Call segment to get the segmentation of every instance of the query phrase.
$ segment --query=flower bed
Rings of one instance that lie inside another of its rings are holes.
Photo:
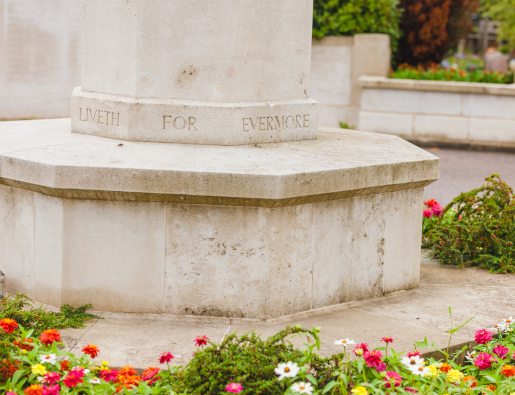
[[[449,264],[463,267],[474,266],[480,266],[493,272],[500,273],[515,273],[515,202],[513,189],[501,180],[498,175],[494,174],[486,178],[487,184],[481,187],[459,195],[443,209],[436,201],[432,200],[424,202],[427,207],[423,213],[423,247],[432,249],[432,256],[439,259],[442,264]]]
[[[433,65],[427,68],[420,67],[414,67],[407,65],[401,65],[397,70],[391,71],[390,78],[401,79],[444,81],[471,82],[488,83],[510,84],[514,82],[514,74],[494,71],[478,70],[467,71],[456,69],[445,69],[438,65]]]
[[[110,368],[108,362],[92,363],[101,351],[94,345],[85,346],[81,358],[59,349],[60,333],[48,328],[37,338],[10,318],[0,320],[1,333],[0,390],[7,395],[109,394],[217,394],[230,393],[253,394],[353,394],[357,395],[406,393],[435,394],[509,394],[515,391],[515,368],[513,364],[515,344],[514,323],[511,316],[490,330],[482,329],[477,331],[475,337],[477,344],[467,355],[465,366],[459,366],[445,350],[440,350],[445,356],[445,361],[423,358],[419,351],[415,350],[404,355],[396,353],[393,348],[394,339],[383,336],[384,347],[370,349],[367,344],[344,338],[335,341],[335,345],[342,346],[342,352],[323,359],[317,353],[320,347],[319,327],[310,331],[299,327],[289,328],[264,341],[254,333],[238,337],[234,334],[229,336],[219,345],[210,342],[206,336],[200,336],[194,340],[199,349],[186,367],[169,367],[173,356],[171,352],[165,352],[155,360],[168,368],[149,367],[140,375],[130,365],[119,370]],[[295,350],[288,340],[291,335],[306,337],[305,350]],[[427,340],[416,345],[428,347]],[[461,327],[450,330],[451,337]]]

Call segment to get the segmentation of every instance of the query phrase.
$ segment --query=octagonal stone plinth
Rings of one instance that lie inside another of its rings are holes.
[[[419,276],[422,198],[423,188],[438,177],[438,158],[394,136],[336,129],[320,129],[318,140],[233,147],[124,142],[69,132],[69,120],[1,122],[0,131],[0,269],[5,273],[8,292],[25,292],[38,301],[52,305],[93,303],[95,310],[236,317],[265,320],[418,286]]]

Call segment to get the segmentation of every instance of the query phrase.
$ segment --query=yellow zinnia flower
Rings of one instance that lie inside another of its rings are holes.
[[[368,395],[368,393],[366,388],[362,386],[358,386],[351,390],[352,393],[356,395]]]
[[[33,374],[41,375],[42,376],[46,374],[47,373],[46,369],[43,365],[39,364],[37,364],[31,366],[31,370]]]
[[[456,370],[450,370],[447,374],[447,379],[452,382],[457,383],[459,383],[464,376],[460,371]]]
[[[434,376],[438,375],[439,371],[437,367],[433,365],[430,365],[428,366],[429,372],[426,376]]]

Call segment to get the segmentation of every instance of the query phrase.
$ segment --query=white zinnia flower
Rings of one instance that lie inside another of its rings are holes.
[[[409,357],[404,357],[401,359],[401,363],[407,367],[409,368],[423,366],[424,364],[424,359],[417,355]]]
[[[492,330],[497,330],[498,332],[502,332],[506,330],[507,329],[507,325],[503,322],[498,324],[497,324],[490,328]]]
[[[296,393],[312,395],[313,394],[314,388],[313,388],[311,383],[307,382],[297,382],[299,383],[294,383],[291,387],[291,391]]]
[[[509,318],[505,319],[503,323],[506,325],[510,325],[514,323],[515,323],[515,322],[511,316]]]
[[[473,361],[475,356],[477,352],[478,351],[472,350],[474,351],[467,352],[466,357],[465,355],[465,359],[470,360],[468,361]]]
[[[39,358],[41,363],[44,363],[55,364],[57,358],[56,354],[48,354],[44,355],[40,355]]]
[[[275,373],[279,376],[278,380],[281,381],[283,378],[288,377],[295,377],[298,373],[300,369],[297,364],[290,361],[286,362],[288,363],[280,363],[275,369]]]
[[[431,375],[431,371],[428,367],[421,365],[411,365],[409,368],[409,369],[413,374],[421,376],[429,376]]]
[[[345,348],[348,345],[352,345],[357,343],[353,340],[346,338],[348,339],[344,339],[336,340],[334,342],[335,345],[343,345]]]
[[[101,382],[99,378],[94,378],[90,380],[89,379],[89,383],[94,384],[100,384]]]

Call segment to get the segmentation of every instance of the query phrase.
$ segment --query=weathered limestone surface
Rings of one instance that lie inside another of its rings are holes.
[[[83,4],[83,22],[82,87],[75,90],[72,99],[72,131],[82,133],[127,140],[229,145],[313,139],[317,136],[317,103],[309,98],[312,9],[312,0],[248,0],[240,1],[224,0],[207,3],[203,0],[150,2],[134,0],[89,0]]]
[[[69,120],[9,122],[0,124],[0,200],[2,247],[0,266],[6,274],[8,292],[22,291],[49,305],[93,303],[97,310],[220,316],[268,319],[414,287],[418,280],[422,188],[438,177],[438,158],[394,136],[335,129],[322,129],[316,141],[229,147],[127,142],[69,133]]]
[[[515,144],[515,85],[437,81],[423,81],[392,79],[366,76],[359,79],[364,91],[362,97],[362,105],[359,117],[359,128],[368,131],[395,134],[407,139],[425,141],[471,143],[482,142],[492,144]]]

